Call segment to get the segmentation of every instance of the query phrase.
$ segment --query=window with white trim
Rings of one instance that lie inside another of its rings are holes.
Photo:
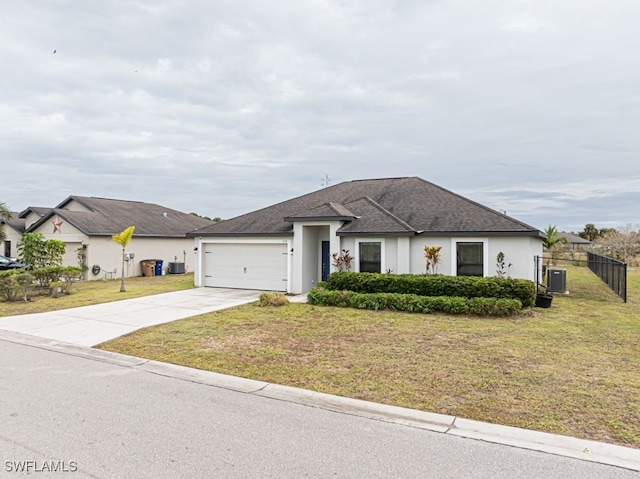
[[[382,243],[379,241],[362,241],[358,243],[358,251],[359,255],[358,260],[359,271],[362,272],[382,273]]]
[[[485,266],[485,245],[483,241],[456,241],[456,276],[484,276]]]

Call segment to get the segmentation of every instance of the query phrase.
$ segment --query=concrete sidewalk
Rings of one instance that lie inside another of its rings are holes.
[[[63,310],[6,317],[0,318],[0,329],[82,346],[92,346],[145,327],[160,324],[252,302],[258,299],[260,292],[247,290],[216,288],[198,288],[192,289]]]

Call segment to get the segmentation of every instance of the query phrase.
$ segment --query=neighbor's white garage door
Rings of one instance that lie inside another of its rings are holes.
[[[288,247],[286,243],[252,243],[248,244],[205,244],[204,285],[210,287],[221,287],[251,289],[275,291],[287,291],[287,263]]]

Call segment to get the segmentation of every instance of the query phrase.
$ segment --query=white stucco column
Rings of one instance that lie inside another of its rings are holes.
[[[407,274],[411,273],[411,260],[410,241],[410,237],[397,237],[397,274]]]
[[[292,275],[290,288],[290,292],[294,294],[298,294],[302,292],[303,286],[303,277],[302,273],[303,267],[303,239],[304,229],[302,223],[294,223],[294,234],[292,242],[293,252],[291,260],[291,275]]]
[[[337,271],[337,268],[333,264],[333,260],[331,256],[334,252],[335,253],[341,254],[342,246],[341,237],[337,235],[337,230],[342,226],[342,222],[332,222],[329,224],[330,232],[330,249],[329,253],[331,265],[330,271],[333,272]]]

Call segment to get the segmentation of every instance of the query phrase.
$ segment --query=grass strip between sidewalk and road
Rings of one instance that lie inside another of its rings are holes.
[[[555,295],[551,309],[532,309],[512,318],[485,318],[360,310],[293,304],[281,307],[262,307],[252,304],[144,329],[97,346],[106,350],[248,378],[398,406],[640,448],[640,301],[640,271],[629,271],[629,302],[625,304],[586,268],[568,267],[568,295]]]

